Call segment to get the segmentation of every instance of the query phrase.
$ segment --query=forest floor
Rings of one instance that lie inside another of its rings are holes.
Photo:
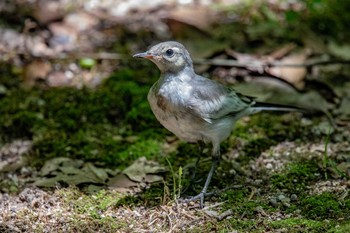
[[[93,0],[79,1],[33,1],[17,0],[0,4],[0,90],[0,232],[350,232],[350,110],[350,62],[346,18],[350,3],[305,2],[263,1],[255,4],[243,1],[166,1],[150,1],[141,6],[135,1],[100,1],[98,6]],[[159,72],[151,62],[133,59],[131,55],[146,49],[157,42],[167,40],[179,40],[190,50],[197,73],[231,86],[239,92],[263,101],[300,106],[319,111],[312,114],[292,113],[261,113],[238,120],[231,135],[221,146],[222,159],[208,188],[212,195],[205,198],[204,208],[200,210],[198,202],[183,202],[185,198],[199,193],[211,164],[210,147],[202,148],[179,140],[160,125],[152,114],[146,99],[148,90],[159,76]],[[196,159],[201,155],[201,160],[195,170]],[[197,171],[192,184],[190,177]]]

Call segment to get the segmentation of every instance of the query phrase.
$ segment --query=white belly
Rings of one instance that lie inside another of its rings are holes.
[[[208,122],[203,119],[195,114],[191,113],[191,109],[179,106],[175,106],[171,104],[165,99],[156,95],[150,91],[148,95],[148,100],[150,104],[152,110],[158,121],[167,129],[181,139],[188,142],[194,142],[201,141],[215,143],[219,143],[225,139],[229,136],[232,129],[232,119],[229,118],[225,119],[221,119],[220,121]]]
[[[173,108],[169,105],[165,106],[166,105],[159,106],[159,100],[153,95],[149,94],[148,99],[152,110],[158,121],[167,129],[181,139],[190,142],[196,142],[200,140],[204,140],[201,134],[200,127],[197,122],[201,122],[203,123],[201,119],[197,117],[193,116],[186,111],[186,109],[181,108],[179,109]]]

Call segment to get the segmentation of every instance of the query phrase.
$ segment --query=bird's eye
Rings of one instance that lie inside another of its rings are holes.
[[[166,50],[165,54],[169,57],[173,56],[174,54],[174,50],[173,49],[170,49]]]

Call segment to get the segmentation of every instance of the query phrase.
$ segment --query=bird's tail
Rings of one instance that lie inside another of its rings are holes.
[[[293,106],[287,105],[277,104],[260,102],[256,102],[253,106],[253,109],[258,112],[261,111],[265,110],[268,111],[296,111],[304,113],[313,113],[316,111],[311,111],[308,109],[307,109],[300,107]]]
[[[286,112],[295,111],[300,112],[306,114],[312,115],[317,114],[322,114],[326,115],[327,119],[334,129],[338,128],[337,127],[332,115],[326,110],[312,109],[308,108],[308,109],[300,107],[287,105],[279,104],[267,103],[261,102],[257,102],[253,105],[253,109],[254,113],[256,113],[262,111],[288,111]]]

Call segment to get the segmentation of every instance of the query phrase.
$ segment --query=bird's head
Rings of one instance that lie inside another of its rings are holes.
[[[157,65],[161,72],[179,72],[185,68],[189,68],[193,69],[191,57],[185,47],[181,44],[177,42],[173,41],[169,41],[167,42],[163,42],[153,46],[147,51],[143,53],[139,53],[132,56],[134,57],[141,58],[146,58],[150,60]]]

